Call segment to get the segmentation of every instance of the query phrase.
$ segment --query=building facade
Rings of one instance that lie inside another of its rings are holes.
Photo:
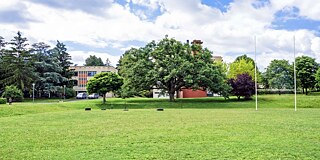
[[[70,66],[72,67],[68,68],[74,72],[74,77],[73,75],[72,79],[75,80],[75,85],[73,88],[77,93],[84,92],[86,92],[86,86],[89,79],[95,77],[93,76],[102,72],[112,72],[117,73],[117,69],[111,66]]]

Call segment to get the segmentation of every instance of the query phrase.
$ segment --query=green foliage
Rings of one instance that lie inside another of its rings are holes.
[[[23,96],[23,94],[21,90],[15,86],[11,85],[10,86],[6,86],[4,91],[2,95],[5,98],[11,98],[16,101],[18,101],[22,100]]]
[[[191,46],[188,44],[184,44],[172,38],[166,37],[157,43],[153,41],[149,43],[144,47],[137,49],[133,48],[125,52],[125,53],[119,62],[119,74],[125,79],[123,88],[122,89],[122,97],[126,97],[143,90],[149,90],[153,88],[158,88],[168,92],[171,101],[173,101],[175,92],[180,90],[183,87],[187,87],[195,89],[203,88],[204,89],[208,88],[210,90],[216,92],[222,92],[225,87],[222,87],[225,79],[221,69],[213,63],[211,53],[208,49],[204,49],[199,45],[195,44]],[[193,53],[195,53],[193,57]]]
[[[73,76],[73,71],[69,70],[70,65],[72,65],[71,58],[70,54],[67,51],[67,49],[65,45],[59,41],[58,40],[56,46],[49,52],[52,52],[52,56],[56,58],[58,63],[57,63],[62,69],[62,71],[57,73],[63,75],[61,76],[66,78],[64,82],[61,84],[66,85],[69,87],[72,87],[74,82],[69,79]]]
[[[244,59],[239,59],[241,60],[237,60],[230,64],[228,73],[227,77],[230,79],[231,78],[236,78],[237,76],[237,75],[246,73],[250,75],[251,77],[255,77],[254,64],[253,64],[249,62]]]
[[[0,98],[0,104],[6,104],[7,100],[4,98]]]
[[[76,91],[72,88],[66,88],[66,93],[65,91],[66,95],[66,98],[72,98],[76,96]]]
[[[67,85],[67,87],[73,87],[73,81],[70,79],[73,74],[73,72],[69,70],[69,66],[73,63],[70,62],[71,56],[66,52],[67,50],[64,44],[58,41],[56,47],[52,49],[48,49],[51,47],[43,42],[41,42],[32,44],[32,48],[30,50],[29,47],[27,38],[21,36],[23,35],[19,31],[16,36],[7,44],[1,36],[0,39],[0,92],[3,91],[4,86],[13,85],[17,86],[18,88],[22,90],[25,96],[29,96],[32,92],[32,83],[35,83],[35,91],[37,92],[37,96],[41,97],[46,94],[55,96],[59,96],[57,91],[64,85]]]
[[[316,78],[315,80],[316,73],[319,67],[319,66],[315,61],[315,59],[307,56],[296,57],[296,71],[297,79],[303,90],[304,93],[304,90],[307,96],[308,92],[308,88],[312,88],[314,87],[316,83]]]
[[[320,68],[319,68],[316,73],[315,76],[316,84],[316,88],[319,89],[320,89]]]
[[[293,88],[293,66],[289,64],[290,63],[286,60],[273,60],[271,62],[267,68],[266,73],[266,79],[268,80],[268,84],[272,87],[270,88],[275,88],[279,90],[279,91],[282,89],[288,89]],[[281,93],[280,91],[279,94]]]
[[[255,63],[253,59],[249,57],[245,54],[244,55],[238,56],[235,61],[236,62],[241,60],[245,60],[246,62],[251,63],[254,67],[255,65]]]
[[[21,32],[18,32],[16,36],[8,43],[10,47],[10,48],[3,51],[2,59],[3,63],[0,68],[3,73],[2,78],[0,82],[1,83],[5,85],[14,85],[18,87],[20,89],[24,91],[27,91],[31,89],[31,83],[37,78],[34,67],[33,68],[34,61],[30,52],[27,48],[28,44],[27,43],[27,38],[23,37],[22,36]]]
[[[100,57],[99,58],[94,55],[90,55],[85,61],[85,66],[104,66],[105,65]]]
[[[101,73],[96,75],[88,81],[87,86],[87,91],[90,93],[94,93],[103,94],[103,103],[105,103],[105,95],[107,92],[116,91],[120,89],[123,84],[123,80],[117,73],[107,72],[103,72]]]
[[[32,52],[34,56],[35,62],[34,66],[35,66],[37,72],[38,78],[38,79],[35,83],[35,88],[38,92],[38,94],[43,95],[46,93],[52,92],[56,92],[68,79],[67,78],[62,76],[61,74],[63,70],[62,66],[59,66],[59,62],[57,58],[53,56],[52,51],[53,50],[48,50],[50,46],[42,42],[38,43],[36,43],[32,45]]]
[[[253,79],[254,81],[255,79],[255,63],[253,59],[249,57],[245,54],[244,55],[237,57],[235,61],[229,65],[229,68],[227,76],[228,79],[234,78],[234,79],[236,78],[238,74],[242,74],[246,73],[250,75]],[[262,75],[258,68],[257,69],[257,80],[258,82],[262,82]]]

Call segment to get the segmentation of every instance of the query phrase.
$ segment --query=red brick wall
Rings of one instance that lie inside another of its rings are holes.
[[[183,95],[184,96],[179,98],[192,98],[203,97],[207,97],[207,92],[202,90],[198,90],[186,89],[182,89]]]

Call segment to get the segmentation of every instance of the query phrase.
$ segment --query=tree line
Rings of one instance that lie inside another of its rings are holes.
[[[176,95],[181,89],[186,88],[197,90],[204,90],[216,93],[226,98],[230,95],[235,95],[239,99],[243,97],[248,100],[255,92],[254,80],[255,61],[246,55],[243,55],[236,58],[234,62],[227,64],[221,61],[214,60],[212,56],[213,52],[199,44],[195,43],[183,43],[167,36],[159,41],[152,41],[144,46],[139,48],[132,48],[126,51],[121,57],[117,66],[118,72],[116,76],[111,73],[96,76],[88,82],[87,88],[88,92],[97,92],[101,94],[109,91],[113,91],[123,98],[134,96],[139,96],[154,89],[160,89],[165,93],[169,93],[170,101],[174,101]],[[21,90],[22,95],[26,97],[30,96],[34,85],[37,97],[44,97],[61,96],[64,85],[72,94],[72,88],[75,84],[71,79],[73,72],[68,68],[72,65],[70,56],[65,45],[58,41],[53,48],[43,42],[36,43],[29,45],[27,39],[18,32],[17,35],[7,42],[0,36],[0,92],[4,91],[6,86],[10,90]],[[265,88],[278,89],[280,94],[281,89],[292,89],[294,84],[293,79],[293,65],[286,60],[273,60],[263,73],[257,67],[257,80],[260,87]],[[308,94],[308,90],[320,90],[320,72],[319,65],[314,58],[306,56],[296,57],[296,70],[298,87],[302,89],[302,92]],[[86,66],[112,66],[108,58],[104,65],[101,58],[91,55],[86,60]]]
[[[74,96],[72,88],[74,83],[71,79],[73,72],[69,70],[70,65],[72,65],[71,58],[65,45],[58,40],[56,44],[52,49],[47,43],[41,42],[35,43],[30,45],[27,38],[22,36],[21,31],[9,41],[5,41],[4,37],[0,37],[0,92],[3,92],[5,87],[14,91],[18,89],[22,92],[23,97],[30,97],[34,86],[37,97],[49,97]],[[63,86],[65,86],[67,95],[63,95]]]
[[[198,89],[205,90],[222,95],[226,98],[230,95],[236,95],[239,100],[241,96],[248,100],[255,92],[254,80],[255,76],[255,61],[246,55],[238,56],[233,63],[227,64],[220,61],[213,60],[212,56],[213,52],[197,44],[182,43],[172,38],[166,37],[158,42],[152,41],[145,46],[140,48],[133,48],[125,52],[118,63],[119,74],[124,78],[120,96],[125,97],[139,94],[143,90],[147,91],[155,88],[160,89],[164,92],[168,93],[172,102],[175,94],[183,88]],[[257,67],[257,80],[259,88],[273,89],[277,89],[280,95],[282,89],[293,89],[294,85],[294,71],[293,62],[291,65],[288,60],[278,60],[274,59],[269,65],[263,73]],[[297,86],[301,88],[303,93],[308,94],[308,90],[320,90],[320,72],[319,65],[314,58],[306,56],[296,57],[296,64]]]

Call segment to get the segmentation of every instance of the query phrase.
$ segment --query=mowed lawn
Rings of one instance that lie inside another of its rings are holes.
[[[220,98],[186,99],[171,103],[165,100],[143,99],[109,99],[107,105],[101,105],[101,99],[97,100],[50,103],[42,103],[42,101],[35,101],[38,103],[16,103],[11,106],[5,105],[0,105],[0,159],[320,159],[320,103],[320,96],[298,96],[298,112],[293,111],[293,95],[265,95],[259,97],[259,110],[255,111],[254,101],[239,101],[232,100],[226,101]],[[165,107],[165,112],[156,112],[157,107]],[[92,107],[93,111],[84,111],[84,107]],[[125,106],[130,111],[122,111]],[[99,110],[104,107],[108,110]]]

